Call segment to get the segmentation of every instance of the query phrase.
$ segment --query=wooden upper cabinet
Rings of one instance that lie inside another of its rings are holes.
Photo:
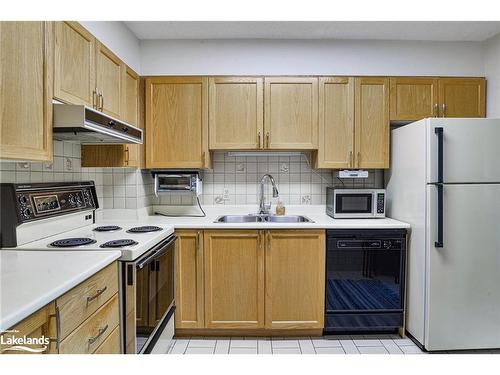
[[[389,168],[389,79],[385,77],[357,77],[355,83],[355,168]]]
[[[204,77],[156,77],[146,79],[146,168],[205,168],[208,164],[208,79]]]
[[[205,296],[205,328],[245,328],[249,329],[264,328],[264,252],[263,235],[261,231],[253,230],[215,230],[211,231],[204,231],[204,252]]]
[[[97,41],[96,44],[96,84],[98,92],[98,108],[105,113],[116,118],[121,118],[122,110],[123,71],[126,67],[121,60],[105,46],[101,43]]]
[[[318,77],[266,77],[264,93],[265,102],[264,143],[265,148],[274,149],[316,149],[318,132]]]
[[[210,131],[209,140],[209,148],[214,150],[219,149],[258,149],[262,147],[263,133],[263,78],[255,77],[214,77],[209,79],[209,127]]]
[[[321,77],[319,80],[319,129],[318,152],[316,160],[316,168],[332,168],[336,169],[353,167],[354,149],[354,78],[350,77]]]
[[[123,77],[123,107],[122,116],[123,120],[129,124],[134,126],[139,127],[139,92],[140,78],[138,74],[129,67],[125,67],[123,70],[124,79]]]
[[[439,108],[441,117],[485,117],[485,82],[484,78],[441,78],[439,81],[439,95],[441,104]]]
[[[175,253],[176,251],[176,292],[175,299],[176,303],[175,322],[175,328],[204,328],[204,307],[203,274],[203,232],[196,230],[184,230],[176,232],[177,237]]]
[[[438,85],[439,79],[435,78],[403,77],[392,77],[390,80],[390,120],[395,121],[411,121],[431,117],[437,117],[439,112]]]
[[[95,84],[95,37],[91,34],[77,22],[55,22],[55,50],[54,83],[54,97],[64,102],[75,104],[81,104],[92,106],[96,105],[94,96]]]
[[[325,230],[269,230],[267,234],[267,238],[265,262],[265,279],[266,289],[265,312],[265,327],[271,329],[310,329],[323,328],[324,318],[325,278]]]
[[[0,26],[0,159],[28,160],[37,161],[52,161],[52,69],[53,65],[52,40],[52,22],[11,22],[1,21]]]

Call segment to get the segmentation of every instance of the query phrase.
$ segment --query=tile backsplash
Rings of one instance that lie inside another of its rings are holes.
[[[303,154],[299,156],[258,156],[230,157],[224,152],[214,152],[213,170],[202,171],[203,185],[203,193],[200,198],[200,202],[205,205],[214,205],[218,204],[235,205],[258,204],[259,182],[264,174],[269,173],[274,177],[279,190],[281,200],[286,204],[326,204],[326,186],[352,188],[383,188],[383,170],[371,170],[367,179],[338,179],[338,171],[311,169],[309,155]],[[96,190],[101,208],[125,208],[132,209],[146,207],[152,205],[196,205],[196,199],[191,195],[178,194],[155,197],[153,193],[153,180],[149,170],[138,170],[134,168],[81,168],[81,147],[79,143],[66,141],[54,141],[54,156],[53,163],[35,162],[20,162],[4,161],[0,162],[0,181],[23,183],[95,180]],[[272,197],[272,189],[270,183],[266,183],[265,188],[266,202],[270,199],[275,204],[277,199]]]
[[[214,152],[213,170],[203,172],[203,193],[200,198],[201,203],[207,205],[220,204],[237,205],[258,204],[259,182],[264,174],[269,173],[274,177],[280,194],[280,199],[286,204],[326,204],[326,187],[330,186],[351,188],[374,187],[383,187],[383,171],[370,171],[368,179],[345,179],[341,180],[337,178],[337,171],[314,169],[310,166],[309,155],[303,154],[299,156],[259,156],[231,157],[222,152]],[[153,203],[163,205],[191,205],[196,203],[192,196],[176,194],[153,197]],[[266,183],[265,188],[266,202],[272,195],[272,189],[270,183]],[[278,199],[271,198],[274,204]]]
[[[149,172],[130,168],[81,168],[81,147],[79,143],[66,141],[54,141],[54,154],[53,163],[43,162],[21,162],[1,161],[0,166],[0,182],[28,183],[94,180],[100,207],[105,208],[142,208],[150,205],[153,191],[153,181]]]

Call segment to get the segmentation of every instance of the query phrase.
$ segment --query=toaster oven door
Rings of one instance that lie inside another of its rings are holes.
[[[155,174],[155,192],[157,193],[178,191],[181,192],[187,192],[192,191],[193,187],[193,179],[196,177],[191,174]]]

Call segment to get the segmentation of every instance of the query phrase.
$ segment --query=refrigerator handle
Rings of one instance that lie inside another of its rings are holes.
[[[444,189],[443,182],[443,129],[444,128],[440,127],[435,128],[435,133],[438,138],[438,150],[437,154],[438,158],[437,183],[435,184],[438,190],[437,215],[437,240],[435,243],[436,248],[443,248],[443,187]]]

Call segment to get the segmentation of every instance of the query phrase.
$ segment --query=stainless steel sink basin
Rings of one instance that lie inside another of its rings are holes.
[[[222,223],[238,223],[257,222],[262,222],[263,220],[262,216],[256,215],[225,215],[217,218],[215,222]]]
[[[288,223],[307,223],[313,221],[304,216],[296,215],[277,216],[275,215],[262,215],[250,214],[248,215],[226,215],[218,217],[215,222],[218,223],[246,223],[265,222]]]
[[[272,216],[268,216],[265,220],[269,222],[286,223],[306,223],[311,222],[313,221],[304,216],[297,215],[293,215],[277,216],[273,215]]]

